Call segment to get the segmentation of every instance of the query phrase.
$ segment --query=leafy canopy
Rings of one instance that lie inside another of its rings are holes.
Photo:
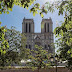
[[[47,13],[47,10],[45,8],[40,9],[40,4],[39,3],[35,3],[36,0],[0,0],[0,14],[5,13],[9,14],[9,11],[12,11],[12,9],[14,5],[17,5],[24,8],[27,8],[28,9],[31,5],[30,12],[33,12],[33,16],[35,16],[35,14],[38,14],[38,10],[40,11],[40,14],[43,17],[43,14],[42,13]],[[32,5],[32,6],[31,6]]]
[[[71,69],[72,69],[72,1],[70,0],[64,0],[66,1],[57,2],[56,8],[59,9],[59,13],[57,14],[62,15],[63,15],[63,12],[65,14],[64,18],[65,20],[60,27],[56,27],[54,31],[55,34],[58,39],[56,42],[59,49],[58,50],[58,51],[63,58],[63,60],[67,60],[67,67]]]
[[[5,54],[7,51],[9,47],[9,45],[6,39],[5,38],[5,34],[7,31],[8,30],[4,28],[6,27],[1,27],[0,25],[0,55]]]
[[[24,34],[22,34],[18,31],[16,31],[15,27],[12,26],[11,29],[9,29],[5,27],[1,27],[0,31],[2,31],[0,33],[3,33],[1,34],[0,35],[0,43],[1,41],[0,45],[1,43],[0,48],[0,66],[4,66],[11,65],[15,63],[16,64],[20,64],[21,59],[25,58],[27,54],[25,54],[25,51],[27,53],[28,51],[25,47],[25,42],[26,38],[25,38]]]
[[[29,55],[29,59],[32,61],[28,63],[30,64],[28,65],[33,66],[31,67],[35,69],[37,66],[38,72],[39,70],[39,69],[48,67],[50,64],[49,62],[48,64],[48,52],[45,50],[44,50],[42,46],[35,45],[35,49],[31,50],[31,51]]]

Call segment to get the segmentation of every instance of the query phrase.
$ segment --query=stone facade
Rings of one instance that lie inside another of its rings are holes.
[[[53,32],[52,28],[53,30],[52,26],[53,28],[52,24],[53,25],[51,17],[50,19],[42,19],[41,26],[41,33],[35,33],[34,30],[34,20],[32,19],[25,19],[24,17],[22,24],[22,33],[25,33],[27,38],[26,47],[26,48],[33,49],[34,49],[35,45],[36,44],[40,46],[40,45],[44,47],[44,49],[45,49],[50,53],[54,53],[55,51],[53,44],[54,43],[54,39],[52,38],[54,38],[53,36]]]

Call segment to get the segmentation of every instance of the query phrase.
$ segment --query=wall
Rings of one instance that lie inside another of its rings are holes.
[[[37,70],[33,71],[30,69],[20,69],[12,70],[14,69],[10,70],[0,70],[0,72],[39,72]],[[56,72],[56,69],[55,68],[52,68],[48,69],[41,69],[40,72]],[[62,68],[59,67],[57,71],[58,72],[72,72],[72,71],[68,70],[67,68],[61,67]]]

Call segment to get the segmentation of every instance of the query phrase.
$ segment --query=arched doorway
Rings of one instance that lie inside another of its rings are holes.
[[[40,46],[42,44],[39,42],[35,42],[35,46],[36,45]]]

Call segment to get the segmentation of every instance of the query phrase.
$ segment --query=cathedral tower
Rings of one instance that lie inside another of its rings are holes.
[[[44,48],[48,50],[49,53],[54,53],[55,52],[53,46],[54,39],[53,38],[53,23],[51,18],[47,19],[42,19],[41,26],[41,33],[44,34],[44,40],[43,44]]]
[[[34,33],[34,23],[33,19],[25,19],[24,17],[22,25],[22,33]]]
[[[53,24],[51,18],[49,19],[42,19],[41,26],[41,33],[47,33],[52,32],[52,28],[53,30],[52,25]]]

